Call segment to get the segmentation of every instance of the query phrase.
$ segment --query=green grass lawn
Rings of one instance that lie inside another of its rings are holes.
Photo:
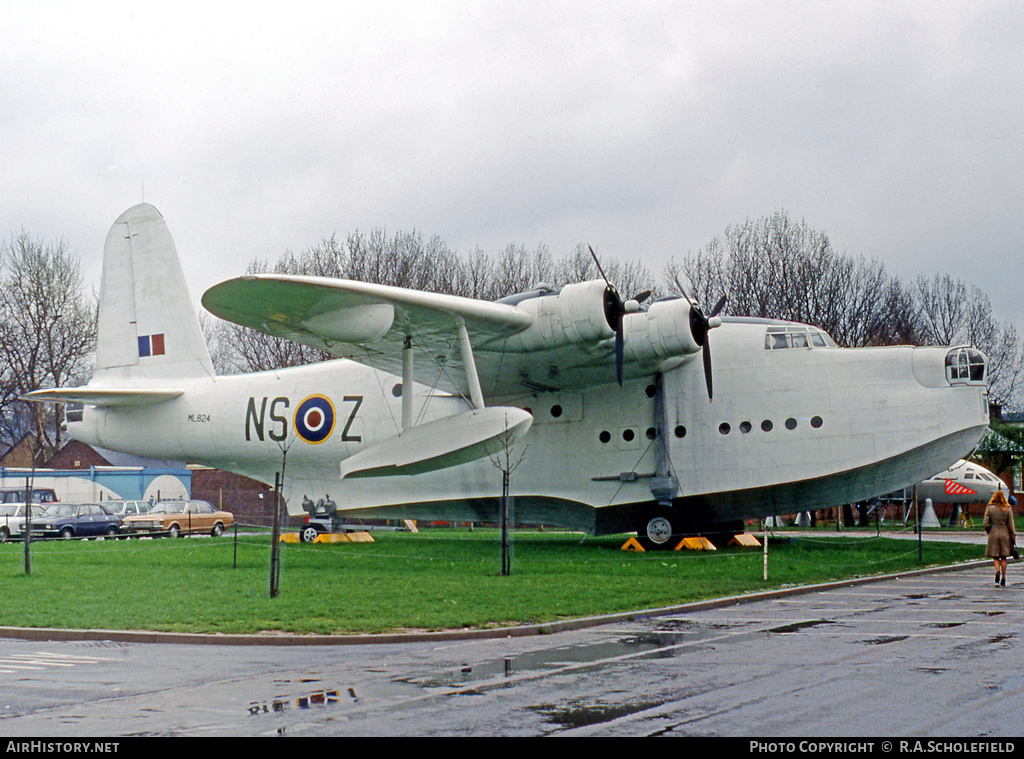
[[[637,553],[619,550],[629,536],[594,538],[578,534],[519,532],[514,537],[512,575],[502,577],[499,537],[497,531],[434,529],[417,534],[377,532],[372,543],[283,545],[279,596],[269,597],[270,540],[268,536],[139,540],[38,542],[31,545],[31,574],[24,574],[24,547],[19,543],[0,544],[0,625],[10,626],[237,633],[271,631],[321,634],[490,627],[645,609],[780,587],[892,572],[983,558],[984,546],[926,542],[921,563],[915,541],[873,537],[782,540],[769,543],[769,581],[762,580],[762,549],[721,547],[715,552],[682,551]]]

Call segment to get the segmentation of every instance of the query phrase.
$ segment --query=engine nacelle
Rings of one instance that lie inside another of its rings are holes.
[[[602,279],[588,282],[566,285],[559,293],[530,298],[519,302],[516,307],[529,313],[534,321],[529,328],[511,337],[504,346],[508,351],[525,352],[555,348],[571,344],[596,346],[614,339],[615,333],[609,322],[606,299],[606,284]],[[627,361],[645,363],[693,354],[702,349],[693,336],[690,316],[691,306],[687,300],[680,298],[655,302],[647,310],[624,313],[623,319],[624,357]]]
[[[693,354],[701,350],[692,333],[690,323],[691,306],[685,298],[654,302],[647,310],[626,314],[623,321],[624,360],[642,363]]]
[[[504,350],[526,352],[558,347],[570,344],[596,344],[613,337],[615,333],[609,324],[605,309],[605,282],[600,280],[565,285],[557,294],[544,295],[519,302],[516,307],[530,314],[534,322],[527,329],[509,338]]]

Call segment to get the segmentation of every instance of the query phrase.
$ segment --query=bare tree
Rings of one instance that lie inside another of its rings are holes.
[[[90,363],[96,340],[96,303],[85,295],[78,260],[69,253],[64,241],[44,245],[23,232],[0,247],[0,357],[4,367],[4,416],[8,434],[15,431],[12,427],[24,424],[34,432],[41,447],[39,456],[47,457],[61,446],[61,425],[53,407],[45,404],[26,404],[15,399],[33,390],[83,383],[91,370]]]
[[[216,371],[223,374],[248,373],[308,364],[330,358],[328,354],[284,338],[276,337],[226,321],[201,318],[201,323]],[[274,273],[320,275],[321,271],[337,271],[336,266],[328,252],[333,242],[332,238],[298,259],[289,252],[282,257],[274,268]],[[266,261],[254,259],[247,265],[246,274],[266,273],[269,267]],[[318,271],[315,266],[324,267]]]
[[[688,294],[704,304],[715,303],[724,293],[729,296],[727,312],[734,315],[791,320],[815,324],[828,331],[839,344],[850,346],[877,345],[910,340],[913,336],[913,323],[906,315],[912,301],[899,280],[889,276],[881,263],[836,253],[825,233],[812,229],[806,222],[794,223],[783,211],[768,217],[728,227],[723,238],[717,238],[679,263],[672,261],[664,270],[668,283],[689,281],[692,292]]]
[[[975,286],[968,286],[947,274],[936,274],[930,279],[921,275],[915,280],[914,291],[916,310],[926,342],[941,345],[967,345],[981,349],[988,357],[989,394],[992,401],[1008,407],[1019,406],[1021,370],[1024,365],[1024,348],[1015,327],[1009,323],[1000,323],[994,318],[989,297]]]
[[[946,276],[920,277],[909,287],[888,272],[881,262],[836,252],[826,234],[779,211],[771,216],[732,225],[702,248],[665,267],[663,288],[639,260],[631,262],[601,255],[601,268],[624,298],[650,289],[656,299],[664,292],[678,294],[678,281],[707,309],[726,293],[729,297],[726,314],[802,321],[822,327],[841,345],[851,347],[875,345],[967,342],[989,354],[993,397],[1012,405],[1018,392],[1022,347],[1014,328],[993,321],[987,297]],[[532,251],[520,243],[508,243],[495,258],[478,247],[461,257],[436,235],[427,241],[417,232],[390,233],[376,228],[368,233],[352,232],[341,245],[333,235],[301,255],[284,254],[273,271],[344,278],[492,300],[531,289],[542,281],[557,286],[601,277],[587,244],[580,243],[557,261],[543,244]],[[249,371],[295,365],[324,359],[328,355],[231,325],[219,325],[208,330],[217,346],[214,355],[215,365],[237,371]],[[248,271],[268,271],[269,264],[254,260]]]
[[[913,286],[913,293],[917,305],[923,340],[928,343],[939,345],[952,345],[964,331],[968,320],[967,289],[963,283],[955,280],[949,275],[937,273],[930,279],[924,275],[917,276]]]
[[[459,269],[458,284],[452,294],[479,299],[492,300],[496,299],[493,292],[493,265],[490,259],[482,249],[476,246]]]

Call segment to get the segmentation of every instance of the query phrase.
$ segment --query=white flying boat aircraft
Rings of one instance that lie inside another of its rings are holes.
[[[118,217],[105,242],[95,375],[86,387],[37,391],[29,399],[85,404],[66,425],[73,438],[105,448],[210,465],[272,483],[283,467],[288,513],[301,516],[303,499],[328,498],[350,517],[496,521],[502,488],[501,458],[519,461],[513,484],[517,522],[554,524],[601,535],[635,530],[648,547],[675,546],[677,535],[742,529],[742,520],[860,501],[920,481],[951,464],[977,444],[989,424],[984,355],[974,349],[910,347],[841,349],[820,329],[798,323],[717,316],[721,302],[707,315],[686,297],[624,300],[606,279],[545,288],[493,302],[338,279],[264,274],[238,277],[214,286],[203,296],[203,305],[220,318],[328,351],[342,360],[246,375],[216,376],[167,226],[156,208],[142,203]]]

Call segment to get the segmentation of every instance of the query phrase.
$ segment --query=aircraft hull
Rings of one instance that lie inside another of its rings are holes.
[[[652,486],[660,475],[671,475],[679,486],[670,499],[683,521],[699,532],[712,525],[856,502],[918,482],[967,453],[985,433],[988,419],[984,387],[925,387],[913,375],[914,362],[941,361],[945,351],[905,347],[854,351],[832,350],[793,356],[794,385],[757,393],[735,390],[766,367],[748,359],[731,364],[729,356],[749,353],[750,325],[725,325],[716,332],[721,365],[716,377],[721,390],[713,405],[702,394],[702,379],[684,365],[664,375],[666,400],[660,421],[655,378],[562,393],[531,393],[498,401],[530,410],[534,425],[509,451],[518,468],[511,474],[517,521],[552,524],[599,534],[636,529],[637,520],[658,505]],[[352,517],[413,518],[428,520],[495,521],[503,478],[494,456],[434,472],[405,476],[341,479],[341,462],[369,446],[378,445],[400,432],[401,397],[392,392],[402,379],[342,360],[311,367],[185,383],[181,397],[157,405],[117,409],[87,408],[82,423],[69,425],[71,435],[104,447],[210,465],[273,483],[275,473],[285,469],[285,495],[292,515],[300,515],[302,498],[329,498]],[[416,387],[416,418],[423,423],[465,412],[467,401]],[[334,406],[334,425],[325,439],[313,441],[299,418],[299,408],[310,398],[324,398]],[[887,371],[887,382],[874,382],[880,365]],[[774,420],[770,432],[761,428],[763,419]],[[798,419],[795,429],[787,429],[787,419]],[[753,420],[750,431],[740,431],[747,419]],[[138,429],[154,431],[140,439]],[[666,455],[659,465],[659,445]]]
[[[686,532],[705,532],[726,528],[755,517],[810,511],[868,499],[879,493],[880,483],[906,480],[922,468],[927,468],[936,456],[954,455],[975,437],[976,431],[965,431],[927,445],[904,456],[857,470],[824,477],[710,495],[696,495],[677,498],[672,504],[681,515]],[[596,535],[615,534],[636,530],[638,516],[656,505],[650,500],[595,508],[576,501],[545,495],[515,493],[513,512],[518,523],[555,525]],[[499,519],[500,497],[492,496],[449,500],[429,500],[398,505],[345,509],[346,515],[355,519],[417,519],[427,521],[494,522]],[[846,498],[852,494],[862,494],[859,498]]]
[[[839,348],[816,328],[789,322],[723,318],[694,333],[696,309],[685,299],[663,299],[608,320],[618,298],[601,279],[494,303],[344,280],[276,275],[243,276],[209,289],[203,300],[212,312],[258,330],[352,358],[257,374],[216,377],[168,227],[157,209],[142,203],[122,213],[108,233],[99,308],[96,371],[88,387],[32,392],[30,400],[84,403],[81,415],[69,415],[69,435],[104,448],[225,469],[271,483],[281,473],[289,511],[300,516],[302,501],[331,500],[353,516],[494,521],[506,474],[510,476],[519,521],[547,523],[597,533],[636,529],[653,542],[678,530],[703,531],[745,519],[850,503],[920,482],[966,454],[980,439],[989,421],[984,356],[972,348]],[[705,354],[714,372],[714,404],[702,359]]]

